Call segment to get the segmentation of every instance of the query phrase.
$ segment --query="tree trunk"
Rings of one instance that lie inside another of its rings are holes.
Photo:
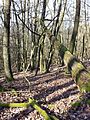
[[[22,24],[22,35],[21,46],[22,60],[22,66],[23,72],[25,70],[26,66],[26,60],[27,62],[26,58],[27,60],[25,45],[26,47],[25,34],[25,24],[26,20],[25,22],[26,15],[25,17],[26,13],[25,15],[26,11],[26,0],[22,1],[24,0],[20,0],[21,7],[22,13],[22,19],[20,20],[22,20],[24,24]]]
[[[64,9],[61,15],[61,17],[59,21],[59,24],[57,26],[57,33],[56,31],[57,35],[58,35],[60,27],[61,27],[63,20],[66,8],[67,2],[67,0],[65,0],[64,3]]]
[[[45,36],[44,34],[41,40],[42,40],[42,41],[40,53],[40,72],[45,72],[44,67],[45,69],[44,64],[45,66],[44,61],[45,63],[44,54],[44,42]],[[43,1],[43,6],[42,11],[41,20],[40,25],[41,23],[41,28],[42,30],[45,29],[45,22],[44,24],[46,10],[46,2],[48,1],[44,0]]]
[[[20,38],[19,25],[17,16],[16,11],[15,5],[13,0],[12,0],[14,11],[16,21],[17,31],[17,38],[16,42],[17,46],[17,68],[18,72],[20,72],[21,64],[21,58],[20,49],[21,45]]]
[[[59,49],[59,53],[65,64],[68,68],[68,69],[70,72],[72,76],[72,78],[74,78],[76,83],[79,87],[81,92],[90,92],[90,74],[82,63],[82,62],[79,61],[76,57],[72,55],[69,51],[64,45],[60,44]]]
[[[27,56],[26,45],[25,32],[25,27],[24,23],[22,27],[23,33],[23,70],[25,70],[27,65]],[[22,18],[25,24],[26,20],[25,21],[26,17],[26,0],[24,0],[23,3],[24,4],[23,7],[23,12],[22,15],[23,13],[22,17],[24,18]]]
[[[10,53],[10,45],[9,47],[10,41],[10,14],[11,0],[6,0],[8,1],[5,0],[4,3],[4,29],[3,44],[3,53],[4,67],[5,72],[7,80],[11,80],[9,81],[13,80],[13,77],[11,68]]]
[[[32,39],[32,43],[31,43],[32,44],[32,48],[31,48],[31,56],[30,59],[31,59],[31,70],[34,70],[36,68],[36,62],[37,62],[37,51],[39,50],[37,48],[36,46],[38,45],[38,40],[37,40],[37,37],[36,34],[33,33],[31,33],[31,39]],[[39,23],[37,22],[37,17],[39,17],[37,15],[38,14],[38,5],[39,5],[39,0],[37,0],[37,2],[36,2],[36,6],[34,6],[35,7],[35,15],[34,16],[35,17],[35,20],[34,20],[34,26],[33,26],[33,19],[32,17],[33,15],[31,11],[31,22],[32,24],[31,24],[31,28],[34,32],[38,32],[37,25]],[[34,0],[34,5],[35,5],[35,0]],[[32,11],[32,10],[31,10]]]
[[[70,52],[73,54],[75,46],[76,37],[78,32],[79,21],[80,17],[80,12],[81,0],[76,0],[76,11],[75,18],[73,31],[70,43]]]
[[[56,39],[54,39],[58,37],[57,36],[58,32],[57,34],[57,28],[59,29],[61,27],[58,28],[59,20],[60,15],[61,11],[62,4],[62,0],[61,0],[59,6],[58,11],[57,18],[54,25],[52,26],[54,26],[52,32],[52,33],[49,37],[49,38],[51,42],[50,50],[49,53],[47,62],[46,71],[47,73],[49,70],[50,66],[52,62],[52,60],[54,53],[54,44]],[[59,31],[60,30],[58,30],[58,31]],[[54,37],[53,38],[53,36],[54,36]]]

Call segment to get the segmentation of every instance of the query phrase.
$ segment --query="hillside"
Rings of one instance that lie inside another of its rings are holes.
[[[8,103],[13,102],[27,102],[28,98],[35,98],[38,102],[38,103],[41,107],[42,108],[47,111],[48,114],[54,115],[61,120],[89,120],[90,118],[90,106],[84,102],[82,101],[81,105],[72,107],[71,107],[73,102],[74,103],[77,101],[79,101],[80,93],[74,81],[68,73],[67,75],[64,71],[64,67],[57,66],[53,66],[51,69],[50,73],[44,74],[39,74],[39,72],[37,76],[34,76],[34,73],[27,72],[26,74],[22,72],[23,73],[16,73],[14,76],[15,80],[13,82],[9,83],[4,80],[4,78],[0,78],[0,85],[5,86],[3,87],[7,90],[5,92],[1,92],[0,95],[0,102]],[[0,107],[0,120],[44,120],[42,116],[35,110],[30,106],[29,108],[6,108]],[[90,97],[89,93],[88,96],[89,97]]]

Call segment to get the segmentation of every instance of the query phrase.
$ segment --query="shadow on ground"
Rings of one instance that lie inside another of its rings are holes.
[[[78,98],[73,96],[78,96],[79,91],[75,83],[72,79],[70,75],[64,75],[66,74],[62,71],[60,71],[56,70],[46,74],[39,74],[36,76],[35,76],[29,72],[26,75],[22,73],[22,74],[17,75],[16,73],[15,76],[15,81],[14,81],[10,84],[6,82],[2,81],[1,84],[1,85],[6,87],[8,89],[6,90],[11,90],[13,88],[18,91],[21,91],[25,93],[25,91],[28,91],[29,87],[30,89],[32,97],[39,101],[39,103],[42,107],[44,109],[49,113],[55,115],[60,119],[65,120],[69,120],[69,116],[67,115],[63,118],[62,115],[61,111],[58,110],[58,106],[60,110],[61,109],[66,109],[67,106],[64,106],[64,108],[61,104],[63,99],[63,105],[65,101],[66,102],[65,104],[67,105],[71,98],[71,103],[73,99],[73,101]],[[29,109],[24,110],[19,113],[13,114],[13,116],[8,120],[25,120],[25,116],[27,118],[30,114],[31,113],[35,111],[31,108],[27,108]],[[56,106],[55,109],[48,109],[48,104],[54,104]],[[69,112],[71,108],[67,110],[67,113]],[[31,97],[29,94],[27,97],[27,98]],[[58,111],[53,111],[56,109]],[[26,76],[26,80],[25,78]],[[30,86],[29,85],[30,82]],[[72,120],[74,120],[73,118]],[[20,98],[21,100],[21,97]],[[5,110],[4,111],[5,113]]]

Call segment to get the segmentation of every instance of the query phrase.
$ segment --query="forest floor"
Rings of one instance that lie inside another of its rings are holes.
[[[28,100],[28,98],[35,98],[38,102],[38,103],[41,107],[42,108],[46,110],[48,114],[54,115],[61,120],[90,120],[90,105],[86,104],[87,103],[82,102],[80,106],[76,106],[72,107],[72,104],[80,100],[80,92],[71,76],[69,74],[65,74],[64,69],[63,67],[57,66],[55,66],[51,67],[50,73],[44,74],[40,74],[39,72],[37,76],[34,76],[34,73],[26,72],[28,73],[22,73],[24,72],[14,74],[14,76],[15,80],[10,83],[6,82],[4,77],[0,78],[0,85],[4,86],[7,91],[5,92],[1,92],[0,95],[0,102],[8,103],[13,102],[27,102]],[[31,106],[26,109],[27,108],[8,108],[0,107],[0,120],[44,120],[42,116],[34,109]],[[86,65],[89,66],[90,66],[90,64]]]

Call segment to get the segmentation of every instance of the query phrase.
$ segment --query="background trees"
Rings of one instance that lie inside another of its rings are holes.
[[[11,55],[11,63],[7,63],[10,70],[11,72],[11,66],[13,71],[24,71],[28,69],[37,71],[40,69],[41,73],[42,72],[50,71],[49,70],[51,63],[58,63],[59,61],[58,51],[57,47],[59,43],[62,43],[69,48],[71,52],[75,54],[79,58],[84,60],[90,57],[89,53],[90,51],[90,44],[89,40],[90,32],[89,20],[90,18],[88,16],[90,13],[86,10],[89,9],[88,1],[80,0],[73,1],[65,0],[58,1],[54,0],[55,1],[49,0],[50,1],[44,0],[33,0],[35,1],[29,0],[12,0],[12,2],[11,6],[9,4],[9,8],[11,7],[11,16],[10,13],[10,8],[9,10],[5,9],[3,13],[3,5],[2,3],[0,8],[1,28],[1,32],[0,30],[1,37],[2,35],[2,31],[4,31],[5,33],[4,32],[3,42],[5,42],[5,37],[6,35],[5,28],[3,30],[3,26],[5,27],[5,20],[8,25],[7,30],[9,31],[10,28],[10,38],[9,36],[9,32],[7,33],[8,35],[8,42],[6,46],[8,46],[7,52],[9,56]],[[0,65],[3,65],[3,60],[4,62],[4,67],[6,58],[4,57],[4,59],[1,58],[2,64]],[[6,48],[3,43],[3,50],[4,52]],[[7,22],[6,20],[6,14],[8,14],[8,20]],[[5,14],[5,10],[9,12]],[[11,19],[11,23],[9,19],[9,18],[9,15]],[[10,57],[7,57],[8,59],[9,62]],[[1,38],[1,43],[2,41],[2,37]],[[1,49],[1,53],[2,55],[2,51]],[[4,3],[5,5],[5,0]],[[80,8],[81,5],[81,10]]]
[[[66,77],[65,73],[66,72],[62,70],[67,66],[69,72],[72,76],[77,84],[82,92],[90,92],[90,74],[80,60],[90,60],[90,53],[89,55],[90,49],[90,24],[89,11],[87,10],[90,6],[88,4],[90,3],[85,0],[80,1],[80,0],[73,1],[67,0],[10,0],[6,1],[4,0],[0,7],[0,20],[1,18],[0,25],[1,23],[0,30],[0,45],[1,43],[0,55],[1,67],[5,71],[0,74],[5,73],[7,80],[13,80],[12,72],[16,73],[15,80],[8,84],[8,83],[5,79],[1,80],[0,91],[6,91],[10,90],[12,96],[14,92],[17,98],[19,94],[16,92],[19,90],[25,90],[25,98],[27,89],[28,91],[28,95],[41,100],[41,104],[45,98],[44,104],[45,102],[49,103],[53,102],[57,102],[57,99],[63,99],[64,96],[69,98],[69,95],[75,95],[74,89],[77,89],[77,86],[73,86],[74,81]],[[1,106],[5,105],[9,107],[13,107],[13,104],[5,104],[1,104]],[[36,76],[38,72],[41,73],[49,72],[52,68],[51,73],[45,74],[39,74]],[[65,66],[60,66],[62,61],[64,61]],[[26,101],[26,99],[23,99],[20,95],[20,100]],[[57,68],[54,72],[54,65]],[[15,104],[14,108],[15,107],[20,104]],[[71,86],[71,88],[67,89],[68,86]],[[60,113],[61,106],[61,102],[59,111]],[[67,100],[64,105],[66,107]],[[62,89],[62,92],[57,91]],[[5,90],[2,86],[6,87]],[[23,83],[25,79],[25,85]],[[5,86],[3,84],[6,82]],[[32,94],[33,95],[29,95],[29,93]],[[48,95],[50,99],[47,98]],[[40,112],[42,110],[39,108]],[[20,72],[19,75],[17,72]],[[56,66],[58,63],[58,67]],[[70,104],[72,103],[72,99]],[[74,55],[70,54],[73,53]],[[29,70],[29,72],[26,71]],[[65,87],[65,89],[62,88]]]

